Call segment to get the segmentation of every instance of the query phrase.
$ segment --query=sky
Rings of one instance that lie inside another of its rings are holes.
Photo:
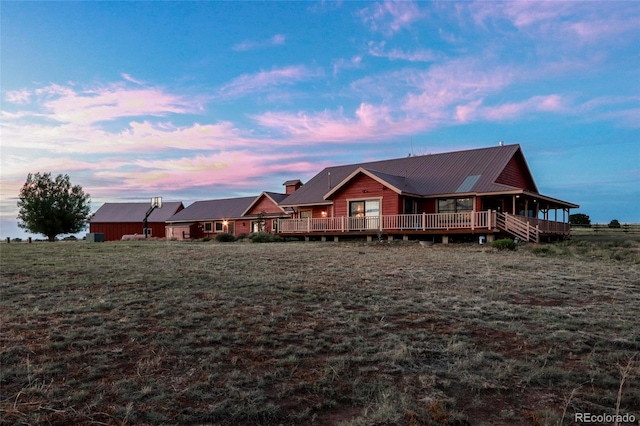
[[[448,1],[436,2],[21,2],[1,1],[0,6],[0,144],[0,238],[29,236],[17,226],[17,196],[29,173],[67,174],[90,195],[93,212],[106,202],[146,202],[156,195],[167,201],[192,201],[252,195],[267,191],[284,192],[283,182],[294,178],[305,182],[325,167],[369,161],[510,144],[520,144],[541,194],[581,205],[571,213],[586,213],[594,223],[640,222],[640,1],[530,2]]]

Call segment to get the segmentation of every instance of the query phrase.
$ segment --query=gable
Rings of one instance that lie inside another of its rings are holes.
[[[358,173],[343,184],[336,191],[332,193],[329,199],[345,198],[360,198],[381,195],[382,191],[388,191],[389,187],[376,180],[364,173]]]
[[[261,213],[282,213],[282,209],[275,204],[273,200],[265,194],[262,194],[258,200],[253,204],[249,210],[244,213],[244,215],[257,215]]]
[[[530,191],[537,192],[537,188],[530,173],[529,169],[522,155],[518,153],[509,160],[509,161],[495,181],[496,183],[510,186]]]

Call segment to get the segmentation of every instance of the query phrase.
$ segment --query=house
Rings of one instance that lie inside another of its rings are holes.
[[[184,208],[183,202],[167,202],[163,203],[161,208],[155,208],[146,216],[150,209],[150,203],[105,203],[94,213],[89,222],[90,226],[90,233],[103,233],[105,241],[121,240],[124,235],[136,235],[159,238],[165,238],[165,221],[172,216]],[[147,217],[147,226],[145,230],[144,222]]]
[[[166,220],[166,235],[168,239],[196,239],[215,236],[221,233],[229,233],[236,236],[260,231],[276,233],[277,219],[281,218],[290,217],[278,204],[288,195],[266,191],[257,196],[213,200],[199,201],[195,202]]]
[[[527,241],[539,241],[544,238],[567,238],[570,231],[568,219],[570,209],[580,206],[540,194],[520,145],[502,145],[494,147],[346,165],[325,168],[304,185],[296,182],[289,196],[280,203],[280,207],[292,214],[292,218],[278,220],[278,232],[283,235],[303,236],[307,239],[319,236],[323,239],[333,236],[335,241],[342,236],[365,235],[370,239],[375,235],[408,239],[412,235],[429,235],[446,243],[450,238],[467,239],[481,236],[490,241],[500,235],[516,236]]]

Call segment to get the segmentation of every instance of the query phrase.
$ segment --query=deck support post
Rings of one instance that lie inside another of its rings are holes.
[[[339,237],[338,236],[334,236],[334,242],[339,242]]]
[[[367,242],[371,242],[372,241],[372,237],[371,235],[367,235]]]
[[[407,241],[409,240],[409,236],[407,235],[403,235],[403,241]]]
[[[494,242],[495,238],[495,234],[491,233],[492,234],[487,234],[486,239],[487,243],[491,243]]]
[[[449,236],[447,235],[443,235],[442,238],[442,243],[444,244],[448,244],[449,242]]]
[[[324,236],[321,236],[321,242],[326,242],[326,236],[322,235]]]
[[[394,240],[394,236],[390,234],[387,236],[387,240],[389,241],[393,241]]]
[[[305,242],[309,242],[310,241],[310,237],[309,236],[305,236],[305,238],[304,236]]]

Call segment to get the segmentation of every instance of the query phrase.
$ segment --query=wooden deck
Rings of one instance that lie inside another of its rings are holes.
[[[278,219],[278,234],[285,235],[312,236],[317,235],[367,235],[380,233],[389,234],[428,234],[493,233],[505,232],[526,241],[539,242],[541,237],[548,236],[568,237],[570,233],[570,227],[568,223],[550,221],[534,218],[518,216],[489,210],[485,211],[454,213],[385,215],[364,217],[338,217],[294,219]]]

